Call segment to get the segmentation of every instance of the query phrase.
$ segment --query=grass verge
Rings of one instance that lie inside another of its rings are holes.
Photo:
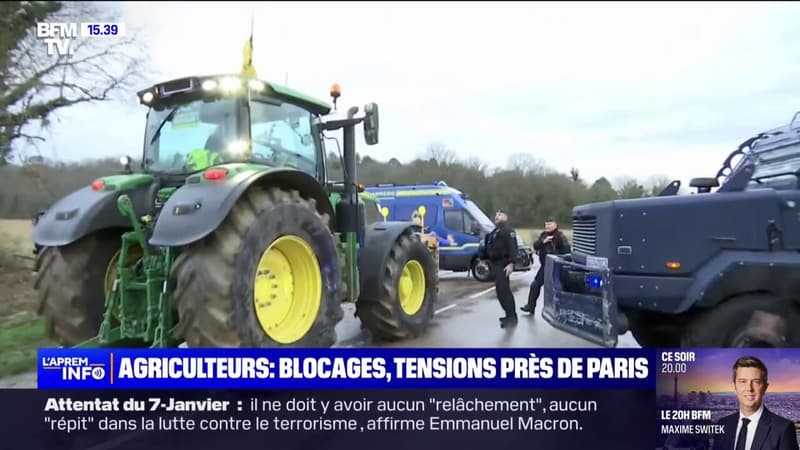
[[[6,220],[0,220],[0,378],[36,370],[37,349],[43,347],[53,347],[57,345],[45,337],[45,322],[37,313],[37,301],[33,286],[32,262],[30,259],[32,246],[29,242],[29,234],[30,222]]]
[[[31,371],[36,369],[37,350],[42,347],[54,347],[54,343],[45,337],[45,324],[43,318],[36,317],[0,330],[0,378]]]

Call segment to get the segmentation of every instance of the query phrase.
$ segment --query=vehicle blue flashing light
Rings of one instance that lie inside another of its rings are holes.
[[[592,288],[598,288],[602,287],[603,283],[603,278],[599,275],[592,274],[587,276],[586,281],[587,286],[588,286]]]

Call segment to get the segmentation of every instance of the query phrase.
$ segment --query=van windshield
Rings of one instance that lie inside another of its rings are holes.
[[[466,207],[465,208],[475,220],[479,222],[482,227],[488,232],[494,229],[494,223],[473,201],[468,199],[465,203]]]

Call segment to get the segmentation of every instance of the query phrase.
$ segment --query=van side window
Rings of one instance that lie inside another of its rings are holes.
[[[446,209],[445,212],[445,226],[452,231],[466,233],[468,229],[465,225],[465,219],[464,215],[463,210],[459,209]]]

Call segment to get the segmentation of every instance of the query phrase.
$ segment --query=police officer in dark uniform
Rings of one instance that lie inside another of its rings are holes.
[[[544,271],[547,254],[562,255],[571,252],[569,240],[558,228],[558,224],[554,217],[548,217],[545,221],[545,229],[539,236],[533,245],[534,250],[538,252],[540,262],[540,266],[530,287],[527,304],[521,308],[522,311],[532,314],[535,312],[537,301],[544,283]]]
[[[496,294],[502,308],[505,312],[505,316],[500,319],[500,323],[503,328],[517,324],[517,315],[515,309],[515,300],[510,287],[510,276],[513,272],[517,251],[516,231],[509,224],[505,210],[499,209],[495,215],[496,228],[490,233],[486,235],[484,249],[485,253],[482,257],[490,261],[494,278]]]

